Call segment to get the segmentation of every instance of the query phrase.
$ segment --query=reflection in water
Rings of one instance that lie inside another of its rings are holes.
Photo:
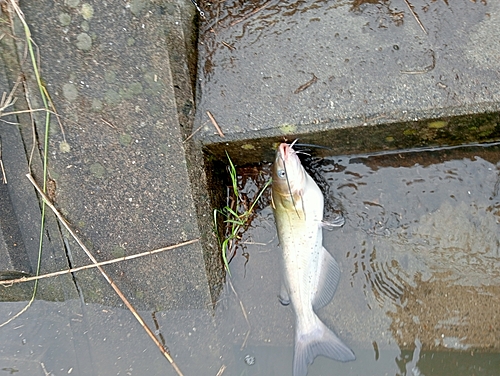
[[[333,302],[319,312],[320,317],[335,329],[357,353],[358,360],[349,366],[318,357],[308,375],[320,375],[333,371],[345,375],[366,374],[365,369],[374,369],[371,374],[416,375],[433,375],[436,368],[447,368],[435,362],[456,362],[439,375],[457,375],[493,374],[493,364],[499,365],[498,309],[500,301],[500,198],[498,191],[500,173],[500,146],[489,146],[353,157],[338,157],[309,161],[310,172],[325,193],[327,215],[333,216],[332,211],[342,210],[347,222],[341,230],[324,231],[324,245],[338,260],[342,270],[341,281]],[[242,248],[231,264],[234,286],[246,308],[251,327],[248,344],[255,353],[263,346],[268,349],[256,357],[256,363],[277,370],[266,374],[290,373],[293,318],[290,310],[280,306],[276,298],[279,288],[277,242],[271,209],[267,207],[261,209],[242,239]],[[218,316],[228,325],[227,342],[239,346],[248,331],[234,296],[228,292],[224,305],[219,306]],[[245,192],[256,192],[257,186],[245,178]],[[231,369],[237,374],[246,368],[236,362]],[[457,357],[442,351],[457,350]],[[261,369],[253,371],[247,374],[263,374]],[[248,261],[242,255],[243,251],[250,256]],[[467,371],[462,368],[467,363]]]
[[[382,263],[377,259],[375,247],[367,259],[366,252],[367,248],[363,248],[359,254],[354,254],[353,257],[357,259],[354,263],[354,269],[351,274],[351,286],[353,286],[353,281],[359,278],[358,273],[362,272],[363,288],[365,295],[369,290],[374,295],[377,302],[382,305],[387,298],[396,304],[401,304],[401,298],[404,291],[405,279],[399,275],[405,272],[401,269],[398,260],[392,260],[390,264],[386,263]],[[347,258],[351,256],[348,251]]]

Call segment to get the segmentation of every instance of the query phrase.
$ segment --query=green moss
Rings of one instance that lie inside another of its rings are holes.
[[[291,134],[296,132],[297,130],[297,126],[292,124],[283,124],[279,126],[280,131],[284,134]]]
[[[84,20],[80,25],[80,27],[84,32],[88,32],[90,30],[90,26],[88,22]]]
[[[85,4],[82,4],[81,11],[82,16],[85,20],[89,20],[93,17],[94,11],[93,6],[87,3],[83,3]]]
[[[63,95],[68,101],[73,102],[78,97],[78,93],[77,88],[74,84],[68,83],[67,83],[62,86]]]
[[[144,292],[142,291],[136,291],[135,296],[138,299],[142,300],[144,297]]]
[[[119,141],[122,146],[126,146],[130,145],[131,141],[132,141],[132,137],[128,134],[121,134],[119,137]]]
[[[137,95],[141,93],[142,93],[143,89],[142,84],[138,82],[133,82],[135,83],[131,83],[128,87],[119,89],[119,95],[124,99],[128,100],[132,99]]]
[[[122,247],[117,245],[111,250],[111,254],[113,258],[121,258],[125,256],[125,249]]]
[[[91,173],[95,176],[99,178],[101,178],[106,174],[106,170],[104,166],[97,162],[91,165],[89,169]]]
[[[103,104],[101,100],[96,98],[95,98],[92,100],[91,109],[93,112],[98,112],[102,111],[103,107]]]
[[[119,103],[121,99],[120,94],[114,90],[112,89],[108,89],[110,90],[107,90],[104,96],[104,100],[109,104],[111,105],[115,105]]]
[[[77,36],[76,40],[77,39],[76,45],[78,49],[86,51],[88,51],[91,49],[92,45],[92,40],[90,36],[86,33],[81,33]]]
[[[142,84],[139,82],[135,82],[130,84],[128,89],[131,93],[135,95],[140,94],[143,90]]]
[[[440,129],[446,127],[448,124],[448,122],[444,121],[434,121],[429,123],[428,124],[428,128],[435,129]]]
[[[81,0],[65,0],[65,5],[66,5],[71,8],[75,8],[79,5],[80,1]]]
[[[62,27],[63,26],[68,26],[71,22],[71,17],[69,14],[65,13],[61,13],[60,15],[59,13],[59,21]]]
[[[116,75],[114,71],[108,70],[107,70],[104,75],[104,78],[107,83],[112,83],[116,81]]]

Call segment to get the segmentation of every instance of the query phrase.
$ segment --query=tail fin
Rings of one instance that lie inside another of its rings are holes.
[[[352,350],[348,347],[317,317],[317,324],[312,331],[299,333],[299,331],[296,332],[295,347],[293,366],[293,376],[307,376],[307,367],[312,364],[315,358],[320,355],[336,360],[344,362],[355,360],[355,356]]]

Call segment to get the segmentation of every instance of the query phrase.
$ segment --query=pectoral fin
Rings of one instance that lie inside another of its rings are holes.
[[[290,300],[289,296],[288,291],[284,282],[282,280],[281,285],[280,292],[278,296],[278,298],[281,304],[285,306],[287,306],[290,304]]]
[[[338,264],[331,254],[323,247],[320,257],[320,271],[315,295],[312,302],[315,311],[325,306],[330,302],[334,295],[340,279],[340,268]]]

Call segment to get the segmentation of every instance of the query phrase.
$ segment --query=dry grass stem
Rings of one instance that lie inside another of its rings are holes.
[[[214,117],[211,113],[211,112],[207,110],[206,112],[212,123],[216,129],[220,137],[224,138],[225,136],[222,131],[220,127],[216,121]]]
[[[239,302],[239,304],[246,322],[248,326],[248,329],[241,347],[240,350],[244,349],[249,336],[250,335],[251,327],[246,311],[243,304],[236,291],[235,290],[230,278],[228,280],[230,286],[232,290]]]
[[[42,279],[48,278],[71,273],[77,272],[83,270],[95,268],[99,266],[109,265],[115,263],[129,260],[159,253],[166,251],[171,250],[185,246],[199,241],[199,239],[195,239],[165,247],[132,255],[122,257],[106,261],[95,263],[97,264],[90,264],[83,266],[59,271],[31,277],[24,277],[10,280],[0,281],[0,285],[8,285]]]
[[[149,328],[140,315],[131,304],[111,278],[107,274],[100,265],[96,265],[96,266],[106,280],[110,285],[126,306],[131,312],[139,323],[172,366],[179,376],[183,376],[181,371],[165,348],[156,337],[150,328]],[[76,234],[63,217],[40,188],[31,175],[32,174],[27,174],[28,178],[40,195],[62,224],[80,246],[94,264],[98,264],[98,262],[82,241]]]
[[[113,129],[117,129],[117,127],[110,122],[103,118],[101,118],[102,121],[111,128]]]
[[[297,88],[294,92],[294,94],[297,94],[305,90],[316,82],[317,82],[318,78],[316,77],[314,73],[312,73],[312,77],[313,76],[309,81]]]
[[[245,241],[241,244],[256,245],[264,246],[268,245],[267,243],[263,243],[250,241]]]
[[[203,126],[203,124],[201,125],[186,138],[183,142],[184,143],[188,141],[190,139],[199,131],[200,131]]]
[[[26,113],[30,113],[42,111],[47,112],[47,111],[46,109],[42,108],[38,109],[36,109],[22,110],[14,111],[1,114],[0,113],[0,117],[3,116],[13,115]],[[56,114],[51,111],[48,111],[49,113],[56,115]]]
[[[51,376],[52,374],[52,373],[47,371],[45,367],[44,363],[40,362],[40,364],[43,370],[45,376]]]
[[[222,41],[221,43],[232,51],[236,50],[236,48],[235,47],[231,45],[226,42]]]
[[[223,364],[220,368],[217,374],[215,375],[217,376],[221,376],[224,372],[226,368],[226,365]]]
[[[408,0],[404,0],[410,11],[417,22],[421,28],[424,32],[425,34],[429,34],[428,33],[415,11],[414,12],[413,7]]]
[[[18,86],[21,81],[20,78],[14,85],[14,86],[8,95],[8,97],[5,91],[2,95],[2,98],[0,102],[0,117],[8,115],[8,114],[3,113],[4,110],[10,106],[11,106],[16,102],[16,98],[14,98],[14,94],[16,91]]]
[[[0,140],[0,167],[2,174],[2,178],[3,184],[7,184],[7,179],[3,163],[2,156],[2,146],[1,137]]]

